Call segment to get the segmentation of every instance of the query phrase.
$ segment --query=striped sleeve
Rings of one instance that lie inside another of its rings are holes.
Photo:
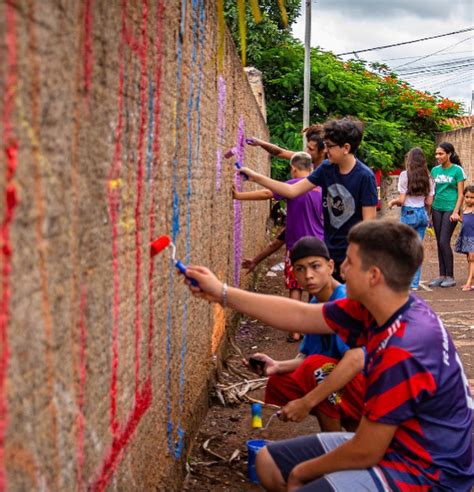
[[[372,319],[366,308],[356,301],[348,299],[342,299],[324,304],[323,309],[323,315],[328,326],[350,347],[365,346],[367,343],[367,329],[372,321]]]

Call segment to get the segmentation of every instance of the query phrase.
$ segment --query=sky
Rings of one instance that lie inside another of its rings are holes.
[[[467,0],[312,0],[312,26],[311,45],[337,54],[404,42],[447,33],[473,27],[474,13],[474,1]],[[471,113],[471,102],[474,79],[474,30],[431,40],[358,54],[361,59],[385,63],[398,73],[400,78],[408,82],[416,89],[437,92],[441,95],[463,103],[467,113]],[[304,42],[304,15],[301,15],[293,27],[293,34]],[[345,60],[355,55],[340,56]],[[427,57],[421,60],[416,58]]]

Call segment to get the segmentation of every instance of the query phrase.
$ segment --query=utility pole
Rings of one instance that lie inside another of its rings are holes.
[[[303,118],[303,128],[307,128],[309,125],[310,99],[311,64],[311,60],[310,56],[311,52],[311,0],[304,0],[305,6],[305,44],[304,67],[304,95]],[[303,151],[306,147],[306,137],[303,135]]]

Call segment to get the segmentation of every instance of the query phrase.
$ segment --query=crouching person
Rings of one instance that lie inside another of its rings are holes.
[[[189,267],[186,275],[199,281],[199,288],[190,286],[194,295],[226,305],[284,331],[291,331],[296,325],[305,333],[336,333],[350,346],[365,346],[367,351],[366,363],[367,385],[362,419],[356,433],[323,433],[269,444],[257,456],[257,470],[260,481],[267,490],[336,491],[359,490],[373,491],[388,490],[433,490],[470,491],[474,483],[474,462],[472,452],[472,416],[473,404],[467,380],[453,342],[440,319],[426,302],[409,293],[411,278],[422,263],[423,248],[417,233],[405,224],[381,220],[363,222],[351,229],[348,237],[349,245],[342,269],[346,281],[347,298],[323,304],[309,304],[273,296],[267,296],[228,287],[204,267]]]
[[[347,430],[354,430],[360,421],[365,391],[365,378],[361,372],[364,366],[365,358],[364,350],[360,348],[351,349],[335,334],[306,334],[300,347],[300,351],[294,359],[278,361],[262,353],[252,354],[253,358],[264,362],[263,374],[270,376],[266,387],[265,402],[282,406],[281,419],[300,422],[310,414],[317,415],[322,431],[341,431],[341,423]],[[346,288],[332,277],[334,262],[330,259],[328,250],[324,242],[315,237],[306,236],[297,241],[290,251],[290,259],[294,274],[299,284],[311,294],[311,303],[332,301],[346,297]]]

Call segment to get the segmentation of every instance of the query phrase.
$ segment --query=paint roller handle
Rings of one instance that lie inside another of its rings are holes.
[[[242,164],[241,166],[240,162],[236,161],[235,163],[235,167],[239,170],[242,168]],[[249,178],[247,174],[242,172],[242,173],[239,174],[244,177],[243,178],[244,180],[248,180]]]
[[[186,276],[186,278],[190,281],[192,286],[197,287],[199,287],[199,283],[194,279],[187,276],[186,275],[186,267],[180,260],[176,260],[175,262],[175,266],[182,274]]]

